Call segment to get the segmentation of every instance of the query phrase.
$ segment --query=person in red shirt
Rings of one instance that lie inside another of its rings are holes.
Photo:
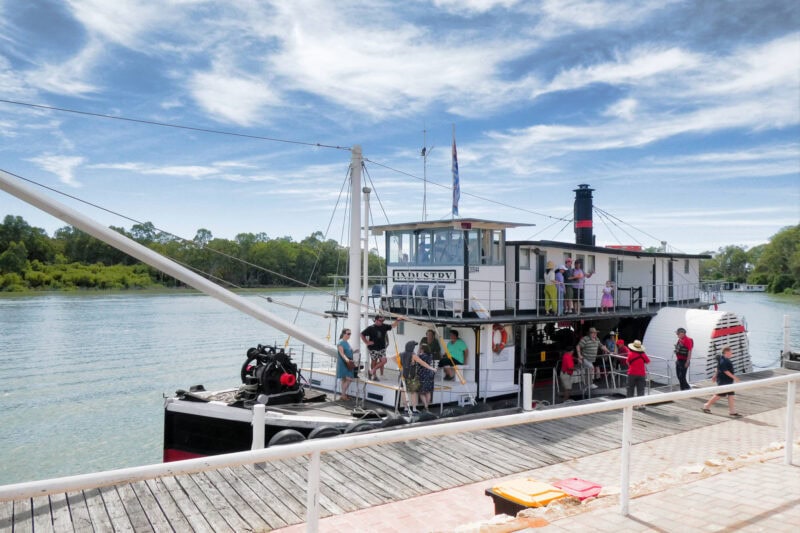
[[[634,391],[636,396],[644,396],[647,372],[645,365],[651,361],[645,352],[645,349],[640,340],[637,340],[627,345],[628,351],[626,362],[628,369],[627,397],[634,397]],[[642,406],[637,409],[645,410],[645,406]]]
[[[565,402],[570,399],[573,385],[572,378],[575,368],[574,357],[571,350],[565,350],[562,355],[561,360],[561,367],[559,376],[562,392],[562,397]]]
[[[693,349],[693,340],[686,335],[686,329],[681,327],[677,329],[676,334],[678,338],[674,350],[676,361],[676,372],[680,386],[680,390],[690,390],[691,388],[687,380],[687,376]]]

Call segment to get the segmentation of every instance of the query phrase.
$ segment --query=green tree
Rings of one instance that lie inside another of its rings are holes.
[[[12,241],[8,245],[5,251],[0,254],[0,273],[13,273],[22,274],[29,267],[28,256],[28,252],[25,244],[21,242],[17,243]]]
[[[748,279],[751,283],[767,284],[769,292],[782,292],[788,289],[800,290],[800,224],[785,228],[772,237],[769,243],[765,245],[759,256],[752,274]]]

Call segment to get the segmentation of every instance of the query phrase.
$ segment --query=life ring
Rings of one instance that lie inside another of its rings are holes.
[[[493,324],[492,350],[496,353],[500,353],[506,346],[508,338],[506,329],[500,324]],[[499,334],[499,340],[498,337],[498,332]]]

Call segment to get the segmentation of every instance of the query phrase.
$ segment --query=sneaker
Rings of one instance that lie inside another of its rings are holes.
[[[594,390],[599,388],[599,386],[595,384],[592,384],[590,388]]]
[[[377,374],[375,374],[374,376],[373,374],[372,380],[376,382],[380,382],[380,380]]]

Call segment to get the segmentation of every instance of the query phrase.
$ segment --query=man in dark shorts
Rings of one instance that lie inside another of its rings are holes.
[[[374,323],[366,328],[361,333],[361,340],[367,346],[370,357],[370,362],[369,379],[376,381],[380,381],[377,375],[378,371],[383,375],[383,369],[387,362],[386,354],[387,340],[387,333],[403,319],[399,318],[391,325],[385,324],[385,316],[378,315],[375,319]]]
[[[731,360],[732,350],[728,345],[722,348],[722,357],[719,358],[718,367],[713,379],[719,386],[732,384],[741,380],[734,375],[734,368]],[[742,417],[735,409],[735,392],[727,392],[716,394],[704,404],[702,410],[706,413],[711,413],[710,407],[723,396],[727,396],[730,416],[737,418]]]
[[[680,390],[690,390],[691,388],[687,380],[687,375],[690,363],[693,347],[693,340],[686,335],[686,329],[681,327],[677,329],[676,334],[678,338],[674,351],[676,359],[676,373],[680,386]]]

